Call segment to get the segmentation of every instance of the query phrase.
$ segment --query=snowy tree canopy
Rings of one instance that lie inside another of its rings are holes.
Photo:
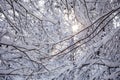
[[[120,80],[120,0],[0,0],[0,80]]]

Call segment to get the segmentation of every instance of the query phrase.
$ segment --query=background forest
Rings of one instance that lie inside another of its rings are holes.
[[[120,0],[0,0],[0,80],[120,80]]]

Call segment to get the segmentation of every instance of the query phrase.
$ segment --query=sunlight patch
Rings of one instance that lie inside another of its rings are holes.
[[[72,28],[73,32],[77,32],[79,28],[79,25],[76,24],[72,26]]]

